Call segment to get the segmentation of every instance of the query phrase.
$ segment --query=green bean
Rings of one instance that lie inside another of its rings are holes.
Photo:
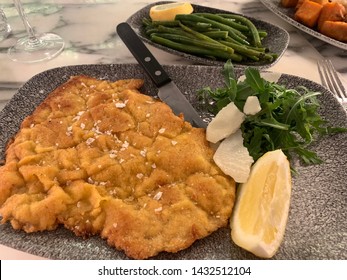
[[[263,47],[247,46],[248,49],[252,49],[260,52],[266,52],[267,50],[267,48]],[[225,41],[240,45],[243,45],[239,43],[239,42],[228,36],[229,37],[225,38]]]
[[[253,39],[254,45],[257,47],[261,47],[262,45],[258,30],[251,20],[250,20],[243,16],[234,14],[218,14],[223,17],[228,18],[234,19],[246,25],[249,29],[251,33],[251,35]]]
[[[201,33],[211,38],[216,39],[226,39],[228,36],[228,32],[226,31],[208,31]]]
[[[266,60],[271,62],[278,58],[278,55],[274,53],[264,53],[262,54],[260,59],[262,60]]]
[[[150,35],[149,36],[153,33],[154,33],[158,32],[158,28],[153,28],[149,26],[147,26],[149,27],[145,29],[145,31],[146,35]]]
[[[246,32],[250,31],[249,30],[248,26],[241,24],[232,19],[227,18],[217,15],[219,14],[203,13],[193,13],[196,15],[204,17],[221,23],[229,26],[241,32],[241,33]]]
[[[238,30],[223,22],[223,18],[213,14],[194,14],[205,19],[205,20],[208,19],[212,26],[215,26],[221,29],[223,28],[236,35],[244,39],[248,38],[239,30]]]
[[[240,42],[229,36],[225,39],[225,40],[229,42],[230,42],[240,45],[244,45],[240,43]]]
[[[143,18],[142,21],[143,25],[148,26],[150,26],[152,22],[151,20],[147,18]]]
[[[192,34],[181,29],[183,28],[179,27],[181,28],[173,28],[162,26],[158,26],[157,28],[157,32],[162,33],[168,33],[175,34],[187,37],[195,38],[196,37]]]
[[[267,37],[268,34],[267,31],[263,30],[259,30],[258,28],[258,32],[261,39]]]
[[[269,51],[268,48],[262,47],[247,46],[248,48],[253,50],[265,53]]]
[[[180,24],[180,25],[183,30],[192,34],[198,38],[205,41],[214,43],[219,44],[220,44],[219,42],[203,34],[193,30],[181,23]],[[233,50],[230,48],[228,48],[228,52],[233,53]]]
[[[187,15],[181,14],[177,15],[173,21],[152,21],[147,18],[143,19],[144,30],[149,37],[154,42],[173,49],[184,52],[214,59],[230,59],[237,62],[246,61],[272,61],[278,56],[269,52],[268,48],[264,47],[261,40],[267,36],[267,32],[263,30],[258,30],[252,21],[242,15],[234,14],[195,13]]]
[[[205,56],[213,58],[226,59],[230,59],[234,61],[239,62],[242,60],[242,56],[241,56],[237,54],[232,54],[228,52],[220,51],[216,50],[212,50],[195,46],[178,43],[155,35],[152,35],[151,38],[152,41],[161,45],[180,51],[192,54]]]
[[[174,20],[172,21],[152,21],[151,24],[153,26],[158,26],[160,25],[170,27],[178,27],[179,25],[179,21]]]
[[[224,51],[228,52],[231,49],[226,46],[222,44],[209,42],[203,40],[195,39],[175,34],[165,33],[154,33],[153,36],[157,36],[174,41],[179,43],[201,47],[207,48],[213,50],[217,50]],[[234,51],[230,52],[233,53],[233,52]]]
[[[263,53],[249,48],[247,46],[236,44],[234,43],[221,40],[218,41],[228,46],[229,46],[234,49],[234,51],[253,60],[258,61],[262,57]]]
[[[261,41],[268,35],[267,32],[260,30],[258,30],[258,32],[260,40]],[[245,32],[244,34],[247,36],[252,43],[252,45],[254,45],[253,40],[253,36],[251,32]]]
[[[221,23],[205,18],[201,16],[198,16],[194,14],[177,14],[175,18],[176,20],[185,21],[183,20],[198,22],[202,22],[209,23],[213,26],[220,29],[221,30],[228,31],[230,36],[234,37],[237,40],[244,44],[249,45],[249,42],[245,39],[247,39],[247,36],[246,36],[237,30],[236,31],[231,27]]]
[[[212,26],[211,24],[207,23],[198,22],[186,21],[180,21],[184,24],[192,28],[194,28],[194,30],[201,31],[205,31],[209,30]]]

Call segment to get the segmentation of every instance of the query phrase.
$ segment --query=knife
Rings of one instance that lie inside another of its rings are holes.
[[[207,123],[203,121],[198,113],[178,88],[168,75],[163,68],[128,23],[124,22],[117,25],[117,33],[138,62],[150,77],[158,88],[158,95],[161,100],[170,106],[173,111],[176,115],[183,113],[184,119],[196,127],[207,128]]]

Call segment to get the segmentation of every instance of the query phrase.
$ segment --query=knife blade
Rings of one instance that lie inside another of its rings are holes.
[[[193,126],[205,128],[207,127],[207,123],[203,121],[199,114],[171,79],[157,60],[141,40],[128,23],[124,22],[117,25],[117,33],[134,57],[143,68],[158,88],[158,95],[161,100],[170,106],[173,111],[176,115],[183,113],[184,119],[192,124]]]

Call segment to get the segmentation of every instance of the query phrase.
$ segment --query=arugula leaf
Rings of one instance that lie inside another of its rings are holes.
[[[245,120],[241,126],[245,146],[255,161],[266,152],[277,149],[282,149],[290,160],[295,153],[305,164],[317,164],[322,162],[318,155],[307,147],[320,135],[345,132],[347,128],[335,127],[330,127],[324,119],[317,113],[320,105],[317,96],[322,93],[312,91],[300,85],[294,89],[289,89],[285,86],[277,83],[267,81],[261,77],[259,70],[252,68],[245,69],[245,81],[237,81],[232,63],[230,60],[225,63],[222,73],[225,80],[225,87],[214,89],[206,88],[199,91],[200,97],[205,100],[205,104],[210,104],[210,111],[216,115],[224,106],[233,101],[237,107],[242,111],[245,103],[249,96],[257,96],[261,106],[261,111],[255,115],[246,116]]]
[[[224,80],[227,88],[231,88],[234,86],[236,79],[233,65],[230,60],[224,65],[224,67],[222,71],[223,77],[224,75]]]
[[[251,68],[247,68],[245,72],[246,80],[245,80],[247,84],[249,84],[252,89],[256,92],[262,93],[265,89],[265,83],[263,79],[262,79],[258,70]]]

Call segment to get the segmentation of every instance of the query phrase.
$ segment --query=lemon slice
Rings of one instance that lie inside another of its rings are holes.
[[[234,243],[261,258],[270,258],[276,253],[282,242],[287,222],[290,203],[291,189],[291,174],[289,162],[284,153],[280,150],[268,152],[258,159],[252,167],[248,181],[240,185],[238,190],[237,199],[231,220],[231,236]]]
[[[174,20],[176,15],[179,14],[190,14],[193,12],[193,8],[191,4],[188,2],[182,2],[178,3],[172,3],[157,5],[151,7],[150,12],[150,18],[154,21],[169,21]]]

